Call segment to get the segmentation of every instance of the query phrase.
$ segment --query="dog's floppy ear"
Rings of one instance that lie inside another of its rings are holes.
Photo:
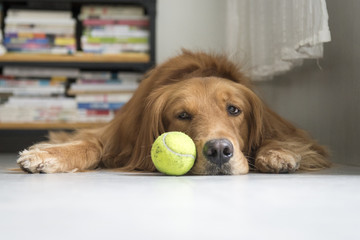
[[[162,96],[161,86],[160,89],[155,83],[155,77],[159,77],[157,73],[157,69],[150,71],[130,100],[122,107],[113,120],[102,129],[100,137],[104,146],[103,162],[106,167],[119,167],[124,170],[129,171],[138,169],[150,171],[156,170],[149,155],[152,144],[154,140],[159,134],[159,132],[163,132],[164,128],[161,117],[165,102],[165,96]]]
[[[262,101],[251,89],[241,85],[239,87],[241,92],[245,97],[245,101],[246,107],[245,114],[246,114],[245,118],[248,128],[248,139],[247,154],[250,156],[257,148],[261,146],[261,145],[264,140],[265,134],[265,127],[264,123],[265,117],[264,109],[265,107]]]
[[[126,168],[130,170],[138,169],[151,171],[156,170],[151,160],[150,153],[152,145],[155,139],[160,135],[165,132],[165,126],[163,120],[163,112],[167,99],[167,92],[162,90],[162,88],[159,88],[151,93],[143,100],[145,105],[137,125],[136,139],[130,159]]]

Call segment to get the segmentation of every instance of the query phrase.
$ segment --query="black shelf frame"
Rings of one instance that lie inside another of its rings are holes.
[[[63,131],[72,132],[68,129],[62,129],[64,130],[58,129],[7,129],[0,131],[0,153],[17,153],[23,150],[36,143],[48,140],[47,136],[48,136],[49,131]]]
[[[63,62],[41,62],[33,61],[35,62],[19,61],[4,61],[0,63],[0,68],[4,66],[21,66],[46,67],[77,68],[83,70],[97,70],[120,71],[126,71],[145,72],[153,67],[153,63],[148,62],[146,63],[118,62],[120,63],[112,62],[73,62],[69,61]]]
[[[112,4],[117,5],[136,5],[144,7],[146,15],[149,17],[150,27],[149,25],[150,36],[149,41],[150,49],[149,54],[150,58],[149,62],[144,63],[134,62],[75,62],[46,62],[36,61],[32,62],[20,61],[0,61],[0,68],[7,66],[22,66],[45,67],[66,67],[78,68],[82,70],[99,70],[122,71],[130,71],[145,72],[155,66],[156,60],[155,56],[156,44],[156,0],[70,0],[0,0],[0,4],[2,4],[3,10],[1,31],[4,29],[4,19],[6,16],[6,11],[10,8],[64,10],[69,10],[73,13],[73,17],[77,20],[76,31],[77,36],[76,37],[78,47],[82,28],[81,23],[77,18],[80,11],[80,7],[83,5],[95,4],[102,5]],[[47,134],[50,129],[0,129],[0,152],[17,152],[37,142],[45,140]],[[68,129],[62,129],[66,131],[72,131]],[[56,131],[60,129],[52,129]]]

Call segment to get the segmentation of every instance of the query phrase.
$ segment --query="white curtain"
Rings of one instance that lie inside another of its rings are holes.
[[[321,58],[323,55],[323,43],[331,40],[328,22],[328,16],[325,0],[227,0],[227,27],[226,32],[227,50],[233,60],[245,65],[245,72],[254,80],[265,80],[270,79],[275,75],[289,70],[295,66],[302,64],[302,59],[309,58]]]

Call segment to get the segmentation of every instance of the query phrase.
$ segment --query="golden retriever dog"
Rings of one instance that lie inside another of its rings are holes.
[[[273,173],[286,173],[298,170],[314,170],[329,167],[327,151],[314,140],[304,131],[297,128],[270,110],[254,92],[250,82],[225,56],[183,50],[182,54],[171,59],[149,71],[129,102],[121,108],[112,121],[97,129],[78,130],[73,133],[50,133],[49,141],[37,144],[21,152],[17,162],[24,171],[31,173],[52,173],[81,171],[99,168],[118,168],[123,171],[156,171],[150,157],[151,145],[157,137],[166,131],[180,131],[186,133],[194,140],[197,150],[197,158],[189,174],[210,175],[223,175],[246,174],[250,168],[260,172]]]

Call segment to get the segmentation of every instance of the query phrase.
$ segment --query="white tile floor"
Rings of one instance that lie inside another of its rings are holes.
[[[284,174],[278,175],[253,173],[242,176],[190,176],[174,177],[151,174],[132,174],[104,171],[64,174],[28,174],[6,170],[15,167],[16,155],[0,155],[0,239],[44,239],[48,240],[91,239],[228,239],[337,239],[360,239],[360,167],[336,166],[332,169],[320,172],[303,174]]]

